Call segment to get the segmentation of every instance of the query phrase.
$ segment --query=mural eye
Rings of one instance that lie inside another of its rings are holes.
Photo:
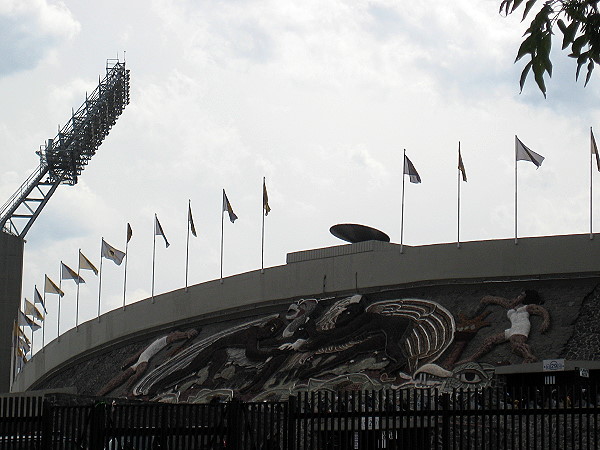
[[[458,374],[458,379],[463,382],[473,384],[478,383],[482,381],[482,377],[477,371],[473,371],[469,370]]]

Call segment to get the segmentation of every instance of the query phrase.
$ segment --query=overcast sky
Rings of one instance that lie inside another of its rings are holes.
[[[519,162],[519,235],[528,236],[589,232],[589,126],[600,126],[598,79],[594,77],[586,88],[575,82],[575,65],[556,48],[554,73],[546,101],[530,79],[520,95],[518,81],[523,63],[512,64],[526,24],[498,14],[499,0],[410,1],[291,1],[105,0],[101,2],[38,0],[0,0],[0,195],[3,204],[39,164],[35,151],[61,127],[105,73],[105,59],[124,56],[131,73],[131,102],[74,187],[60,186],[26,237],[23,295],[31,300],[34,284],[42,288],[45,273],[58,282],[60,260],[76,269],[78,248],[98,265],[101,237],[124,251],[126,223],[132,224],[134,235],[129,247],[127,303],[150,296],[154,213],[158,214],[171,247],[157,240],[156,293],[184,287],[187,202],[191,199],[198,236],[190,243],[190,284],[216,279],[220,271],[221,191],[225,188],[239,221],[225,223],[224,276],[260,269],[262,177],[266,177],[272,213],[266,218],[265,266],[283,265],[288,252],[341,244],[327,230],[336,223],[357,222],[380,229],[399,243],[403,148],[421,175],[422,185],[406,184],[404,243],[411,246],[456,241],[457,148],[459,139],[469,181],[462,185],[461,240],[509,238],[514,234],[514,135],[547,159],[538,171],[531,163]],[[122,304],[123,268],[104,260],[102,312]],[[81,286],[81,322],[96,316],[98,278],[83,271],[87,284]],[[74,325],[75,283],[64,280],[62,331]],[[56,297],[48,295],[47,341],[56,336]],[[600,230],[600,207],[595,226]],[[594,188],[600,190],[599,173]]]

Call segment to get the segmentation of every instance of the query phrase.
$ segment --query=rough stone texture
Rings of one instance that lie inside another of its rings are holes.
[[[599,279],[588,279],[534,280],[519,282],[492,282],[466,283],[413,287],[391,291],[372,292],[364,293],[371,302],[390,299],[415,298],[431,300],[440,304],[449,310],[456,319],[459,313],[471,317],[485,311],[491,311],[487,319],[490,325],[481,329],[463,350],[461,358],[469,357],[477,350],[486,337],[501,332],[510,326],[505,309],[495,305],[480,305],[482,296],[491,295],[514,299],[523,289],[536,289],[545,301],[543,307],[547,309],[551,318],[551,326],[546,334],[540,334],[541,317],[531,316],[532,327],[528,342],[533,353],[540,359],[564,357],[570,359],[599,359],[600,325]],[[89,358],[62,370],[50,379],[35,387],[44,389],[74,386],[80,394],[93,395],[109,380],[120,373],[123,362],[151,343],[158,337],[167,334],[173,328],[166,328],[159,334],[154,334],[137,342],[128,344]],[[523,359],[513,353],[508,343],[501,343],[478,361],[494,365],[521,364]],[[224,321],[203,326],[195,342],[222,330],[255,319],[255,315],[246,319]],[[151,360],[148,371],[165,361],[170,353],[180,345],[176,342],[167,347]],[[114,391],[111,395],[125,395],[127,390],[123,387]],[[281,304],[281,313],[287,310],[287,304]],[[222,387],[226,388],[227,380],[222,379]],[[441,355],[439,362],[443,361],[446,355]]]
[[[596,360],[600,359],[600,286],[596,286],[595,289],[586,296],[580,309],[576,324],[572,335],[561,353],[561,357],[571,360]]]

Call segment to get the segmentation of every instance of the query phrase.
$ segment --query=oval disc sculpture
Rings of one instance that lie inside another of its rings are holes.
[[[351,243],[355,243],[373,240],[385,242],[390,242],[389,236],[381,231],[364,225],[356,224],[338,224],[331,227],[330,230],[331,234],[338,238]]]

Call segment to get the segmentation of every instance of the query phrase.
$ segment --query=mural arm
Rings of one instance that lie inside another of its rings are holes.
[[[531,315],[536,315],[541,316],[543,320],[540,329],[541,333],[545,333],[549,329],[550,325],[550,316],[547,310],[543,307],[539,305],[532,304],[527,306],[527,312]]]
[[[480,303],[486,305],[493,305],[493,304],[501,306],[507,309],[511,308],[513,302],[503,297],[491,296],[487,295],[489,296],[485,296],[481,299]]]

